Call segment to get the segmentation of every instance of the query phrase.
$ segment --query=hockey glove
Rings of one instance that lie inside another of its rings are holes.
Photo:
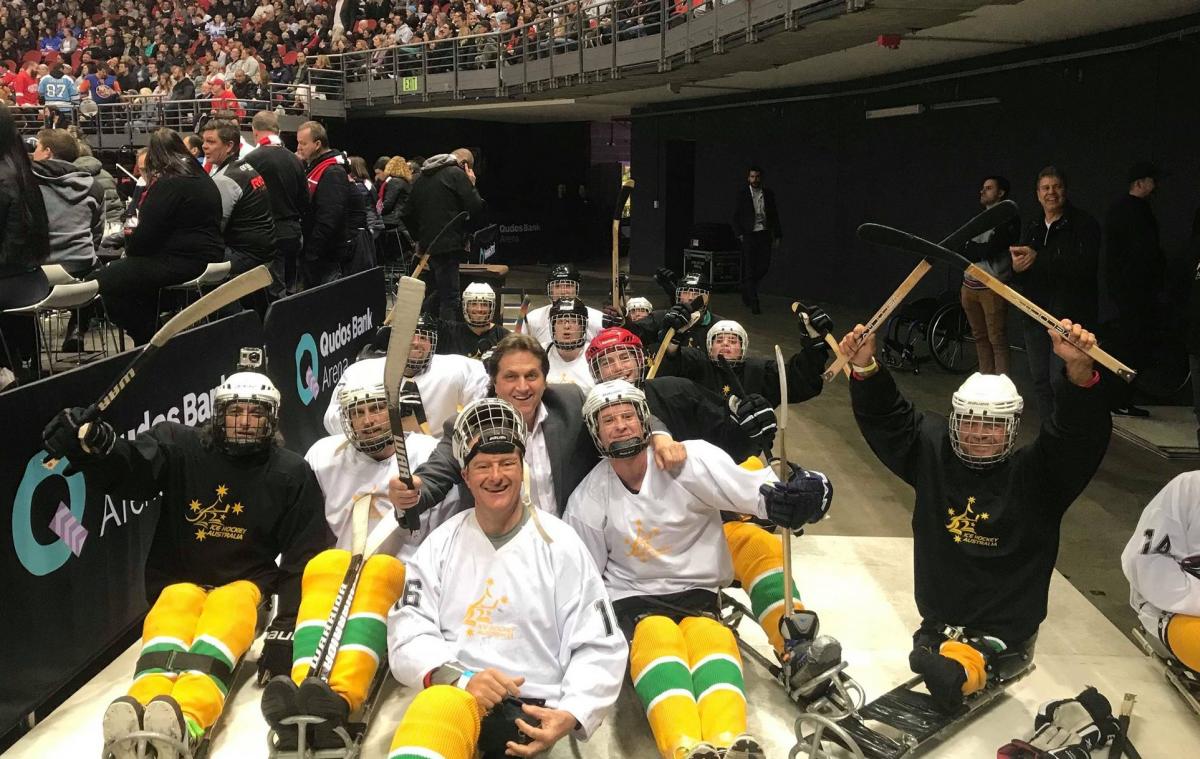
[[[831,333],[834,328],[833,321],[820,307],[807,305],[800,303],[796,312],[799,322],[800,331],[806,347],[823,342],[825,335]]]
[[[624,326],[625,318],[618,309],[610,305],[603,308],[602,323],[602,328],[619,327]]]
[[[684,305],[676,305],[664,312],[662,319],[662,325],[666,328],[672,329],[677,333],[683,332],[690,326],[692,313],[688,306]]]
[[[797,529],[820,520],[829,510],[833,493],[832,484],[824,474],[816,471],[809,471],[790,463],[792,473],[787,483],[778,482],[760,485],[760,494],[764,497],[768,518],[776,524],[787,529]]]
[[[45,448],[52,458],[65,458],[76,462],[91,458],[103,458],[111,452],[115,442],[115,433],[111,425],[102,420],[97,420],[90,424],[86,436],[80,437],[81,420],[85,411],[81,406],[61,410],[47,425],[43,431],[43,442]],[[70,465],[65,472],[68,476],[78,471]]]
[[[667,268],[660,268],[654,273],[654,278],[656,282],[662,289],[667,294],[669,303],[674,303],[676,299],[676,292],[678,279],[678,275],[672,270]]]
[[[265,632],[263,649],[258,661],[257,681],[260,685],[264,685],[275,676],[284,675],[290,675],[293,663],[293,630],[289,627],[278,628],[272,627]]]
[[[759,394],[750,394],[735,405],[735,398],[731,397],[729,401],[730,409],[743,432],[759,447],[768,452],[772,449],[775,435],[777,431],[777,420],[775,412],[765,397]]]
[[[1043,704],[1035,718],[1035,731],[1028,740],[1015,740],[998,750],[998,756],[1007,759],[1043,758],[1064,759],[1085,759],[1093,749],[1106,745],[1118,732],[1118,724],[1112,713],[1110,701],[1090,685],[1075,698],[1052,701]]]

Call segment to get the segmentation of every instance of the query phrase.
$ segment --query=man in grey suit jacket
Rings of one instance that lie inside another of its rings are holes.
[[[511,403],[524,417],[528,430],[525,458],[530,474],[531,499],[537,508],[561,516],[572,492],[599,460],[581,412],[585,394],[575,385],[547,385],[548,359],[544,349],[530,335],[514,334],[505,337],[495,347],[487,363],[493,394]],[[436,450],[414,473],[414,489],[409,489],[396,477],[389,482],[389,498],[397,509],[417,508],[419,514],[441,502],[454,487],[462,482],[461,468],[453,456],[452,447],[454,418],[445,422],[443,436]],[[673,440],[660,421],[651,418],[652,440],[657,465],[664,469],[675,469],[687,458],[684,447]],[[469,493],[462,488],[459,495],[470,505]]]

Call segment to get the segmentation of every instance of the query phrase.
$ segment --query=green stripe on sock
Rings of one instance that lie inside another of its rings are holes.
[[[191,647],[191,653],[206,656],[225,664],[232,669],[235,663],[230,662],[224,651],[217,647],[203,640],[198,640],[193,643]],[[210,679],[214,682],[223,695],[228,695],[230,684],[226,682],[220,677],[212,673],[206,673]]]
[[[369,648],[382,658],[386,651],[387,628],[385,623],[379,619],[367,617],[349,618],[345,627],[341,641],[341,645],[359,645]]]
[[[695,693],[699,695],[715,684],[725,683],[735,685],[744,695],[745,689],[743,675],[737,664],[727,659],[717,658],[705,662],[691,673]]]
[[[694,693],[692,676],[685,665],[678,661],[665,661],[654,665],[642,673],[635,687],[637,693],[645,709],[657,697],[668,690],[679,689]]]
[[[322,626],[318,625],[298,627],[294,633],[293,646],[293,663],[312,658],[316,652],[323,630]]]
[[[782,571],[776,571],[761,577],[750,590],[751,608],[757,620],[767,610],[770,605],[782,600],[784,596]],[[800,597],[795,584],[793,582],[792,587],[793,598],[798,601]]]

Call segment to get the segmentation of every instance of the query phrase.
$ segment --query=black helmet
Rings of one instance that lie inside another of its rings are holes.
[[[553,342],[561,350],[572,350],[582,347],[586,341],[586,333],[589,316],[587,308],[583,301],[577,298],[564,298],[554,301],[550,308],[548,318]],[[559,340],[555,330],[556,323],[564,319],[569,319],[574,321],[579,325],[578,336],[570,340]]]
[[[578,295],[580,280],[580,276],[579,271],[574,264],[566,263],[568,264],[557,264],[552,266],[548,274],[546,282],[547,296],[554,300],[555,297],[551,290],[552,286],[557,283],[566,283],[574,285],[575,293],[573,297]]]
[[[430,346],[426,354],[417,358],[410,352],[407,363],[407,373],[411,376],[416,376],[423,373],[428,368],[437,349],[438,337],[438,321],[429,314],[423,313],[418,318],[414,331],[414,337],[422,336],[428,339]]]
[[[711,292],[711,284],[704,274],[696,272],[685,274],[677,284],[675,293],[676,303],[682,303],[681,296],[684,292],[692,293],[693,297],[696,295],[703,295],[707,297]],[[694,298],[689,298],[686,302],[690,302]]]

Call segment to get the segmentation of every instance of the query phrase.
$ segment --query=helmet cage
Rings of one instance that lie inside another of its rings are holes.
[[[380,384],[357,388],[343,388],[339,393],[340,419],[343,432],[348,440],[357,450],[370,455],[384,450],[392,441],[392,433],[389,418],[387,414],[387,399],[384,385]],[[377,415],[370,425],[356,429],[354,423],[355,418],[371,414]]]
[[[278,427],[278,414],[281,396],[278,391],[267,377],[257,372],[239,372],[230,376],[214,391],[211,423],[212,437],[215,444],[227,454],[237,456],[254,454],[266,450],[273,444]],[[246,414],[237,415],[234,428],[230,428],[227,419],[228,406],[236,403],[249,403],[257,406],[262,420],[252,422]]]
[[[509,402],[498,398],[484,398],[473,402],[463,409],[454,423],[452,433],[452,453],[464,470],[478,453],[506,453],[518,450],[523,459],[525,449],[526,427],[523,417]]]
[[[738,338],[741,350],[740,355],[736,358],[725,358],[729,364],[735,366],[744,363],[747,354],[749,338],[744,328],[737,321],[723,320],[712,325],[706,337],[706,350],[710,360],[716,362],[717,358],[713,355],[713,349],[717,338],[722,335],[732,335]]]
[[[494,320],[496,303],[496,296],[490,287],[476,289],[473,283],[465,289],[462,298],[462,309],[465,322],[472,327],[480,327],[485,326]],[[478,303],[485,303],[489,306],[487,316],[481,319],[471,314],[469,306]]]
[[[639,388],[644,381],[645,369],[645,357],[644,352],[640,346],[632,343],[619,343],[602,348],[588,359],[589,370],[595,382],[599,383],[616,379],[624,379]],[[635,375],[631,378],[623,377],[604,377],[603,369],[611,363],[616,361],[626,352],[632,354],[636,369]]]
[[[955,409],[949,417],[949,435],[952,449],[965,466],[974,469],[986,469],[1007,459],[1012,453],[1020,423],[1021,412],[999,414]],[[979,441],[971,438],[995,435],[999,426],[1002,439],[995,442]],[[980,432],[975,429],[980,428],[987,432]]]
[[[615,380],[610,383],[602,383],[594,387],[584,405],[584,419],[599,455],[604,458],[620,459],[634,457],[647,448],[650,435],[649,422],[650,413],[642,391],[620,380]],[[599,418],[604,409],[620,404],[632,404],[638,417],[642,435],[615,441],[606,446],[601,442]],[[629,385],[624,390],[617,385]],[[605,388],[606,384],[616,386]]]
[[[573,350],[583,347],[587,339],[587,326],[588,320],[586,316],[572,312],[557,313],[550,316],[550,325],[552,341],[559,350]],[[556,327],[560,322],[568,320],[572,321],[579,326],[579,333],[577,338],[572,340],[560,340],[557,334]]]
[[[429,341],[430,345],[428,352],[422,358],[415,358],[410,351],[406,366],[407,373],[414,377],[425,372],[431,364],[433,356],[436,352],[438,341],[438,333],[435,327],[428,326],[419,322],[414,332],[414,337],[424,337]]]

